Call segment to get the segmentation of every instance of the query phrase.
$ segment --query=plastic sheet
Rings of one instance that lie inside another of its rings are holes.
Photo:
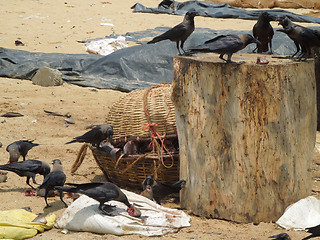
[[[184,15],[188,11],[192,9],[196,10],[199,16],[218,18],[230,18],[252,20],[257,20],[261,12],[266,10],[247,10],[242,8],[232,7],[228,4],[222,3],[214,3],[202,1],[192,1],[180,2],[174,1],[172,6],[168,7],[161,3],[159,5],[157,8],[153,8],[147,7],[139,3],[135,4],[133,12],[152,13],[158,13],[180,15]],[[293,13],[285,10],[277,9],[268,9],[268,13],[273,16],[279,16],[277,17],[288,16],[292,21],[301,22],[320,23],[320,18],[316,17],[306,16]]]

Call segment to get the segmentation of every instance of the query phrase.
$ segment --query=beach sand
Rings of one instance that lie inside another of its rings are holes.
[[[28,158],[43,160],[49,162],[57,158],[61,159],[67,176],[67,182],[74,182],[79,183],[91,181],[105,181],[104,176],[98,166],[89,150],[83,163],[75,174],[71,175],[70,169],[82,144],[76,144],[65,145],[64,143],[84,133],[86,125],[104,123],[110,106],[126,93],[110,90],[98,90],[71,85],[66,83],[58,87],[42,87],[33,85],[31,81],[4,78],[0,78],[0,114],[7,112],[21,112],[25,117],[15,118],[0,118],[0,141],[4,145],[0,150],[0,164],[6,164],[9,155],[5,150],[6,146],[15,140],[24,139],[31,139],[41,144],[29,151]],[[0,24],[0,47],[39,52],[85,53],[84,43],[77,42],[86,39],[102,38],[112,33],[121,34],[163,26],[171,27],[181,22],[183,16],[157,14],[133,13],[131,7],[138,2],[130,0],[84,0],[80,1],[74,0],[39,1],[33,0],[18,0],[14,1],[0,1],[0,12],[2,20]],[[185,228],[176,233],[153,239],[265,239],[269,236],[280,233],[285,231],[273,223],[247,224],[241,224],[215,219],[208,219],[192,216],[191,227]],[[6,210],[30,206],[34,213],[55,213],[59,218],[64,210],[63,206],[58,197],[48,199],[53,207],[44,209],[45,203],[43,197],[24,197],[24,192],[27,188],[25,178],[21,178],[13,173],[8,173],[8,181],[0,184],[1,202],[0,210]],[[255,21],[229,19],[217,19],[201,17],[195,17],[196,27],[205,27],[216,29],[251,30]],[[34,239],[116,239],[121,238],[111,235],[102,235],[84,232],[76,233],[62,234],[59,229],[53,229],[37,235]],[[64,114],[69,112],[76,123],[67,125],[62,117],[47,115],[44,110],[52,111]],[[287,231],[293,239],[300,239],[310,234],[303,232]],[[141,0],[140,3],[150,7],[156,7],[160,1],[152,0]],[[302,9],[286,9],[294,12],[304,14],[314,10]],[[145,239],[139,235],[122,236],[121,239]],[[25,46],[15,46],[15,39],[23,42]],[[180,207],[173,203],[168,203],[164,206],[175,207]],[[319,154],[315,152],[315,161],[319,160]],[[105,26],[100,23],[109,23],[115,26]],[[313,189],[320,189],[316,182]],[[37,176],[38,181],[42,181],[42,176]],[[318,169],[313,176],[320,175]],[[301,24],[307,26],[316,24]]]

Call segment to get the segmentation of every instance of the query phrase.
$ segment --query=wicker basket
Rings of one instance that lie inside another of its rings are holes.
[[[99,151],[96,147],[91,147],[92,153],[98,164],[108,181],[110,181],[122,187],[137,188],[141,188],[141,184],[147,175],[156,175],[159,181],[172,183],[179,180],[179,154],[172,154],[173,158],[173,166],[170,168],[165,168],[159,161],[159,156],[156,154],[151,154],[146,156],[136,155],[131,155],[127,157],[123,157],[116,166],[116,162],[112,159],[105,156],[103,152]],[[164,154],[163,159],[164,163],[169,166],[172,162],[171,156]],[[157,170],[154,172],[155,168]]]
[[[156,180],[173,183],[179,179],[179,159],[178,146],[175,152],[168,154],[163,143],[164,139],[169,140],[177,141],[174,106],[171,100],[171,84],[162,84],[143,90],[137,90],[130,93],[123,97],[117,102],[113,104],[109,112],[106,122],[112,126],[114,131],[113,144],[124,145],[128,140],[145,141],[153,144],[153,149],[151,152],[123,157],[116,161],[97,148],[91,146],[91,150],[98,165],[108,179],[118,185],[124,187],[140,187],[142,182],[148,174],[153,174]]]

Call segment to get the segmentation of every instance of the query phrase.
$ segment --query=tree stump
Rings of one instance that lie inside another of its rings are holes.
[[[200,54],[190,57],[175,57],[172,97],[175,107],[176,120],[179,142],[180,164],[180,179],[185,179],[187,183],[181,193],[181,206],[190,210],[196,215],[242,222],[268,222],[277,220],[283,213],[287,206],[311,194],[312,179],[311,174],[312,159],[316,133],[316,88],[314,62],[294,62],[290,60],[263,56],[270,61],[267,65],[256,64],[257,54],[235,54],[232,61],[245,61],[245,64],[227,64],[221,61],[216,54]]]
[[[314,51],[313,53],[315,69],[316,85],[317,104],[317,130],[320,131],[320,50],[317,48],[312,50]]]

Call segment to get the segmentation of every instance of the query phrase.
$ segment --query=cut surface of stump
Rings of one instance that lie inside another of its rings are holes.
[[[315,73],[313,60],[306,62],[295,62],[289,59],[273,58],[269,55],[253,54],[234,54],[232,60],[237,62],[245,60],[245,64],[226,64],[215,54],[199,54],[191,57],[175,57],[172,97],[175,106],[175,110],[180,152],[180,179],[185,179],[187,183],[181,193],[181,206],[190,210],[197,215],[230,220],[238,222],[268,222],[277,220],[289,205],[311,194],[312,179],[311,174],[312,158],[316,133],[316,104]],[[268,59],[270,64],[264,65],[256,64],[257,56]]]

